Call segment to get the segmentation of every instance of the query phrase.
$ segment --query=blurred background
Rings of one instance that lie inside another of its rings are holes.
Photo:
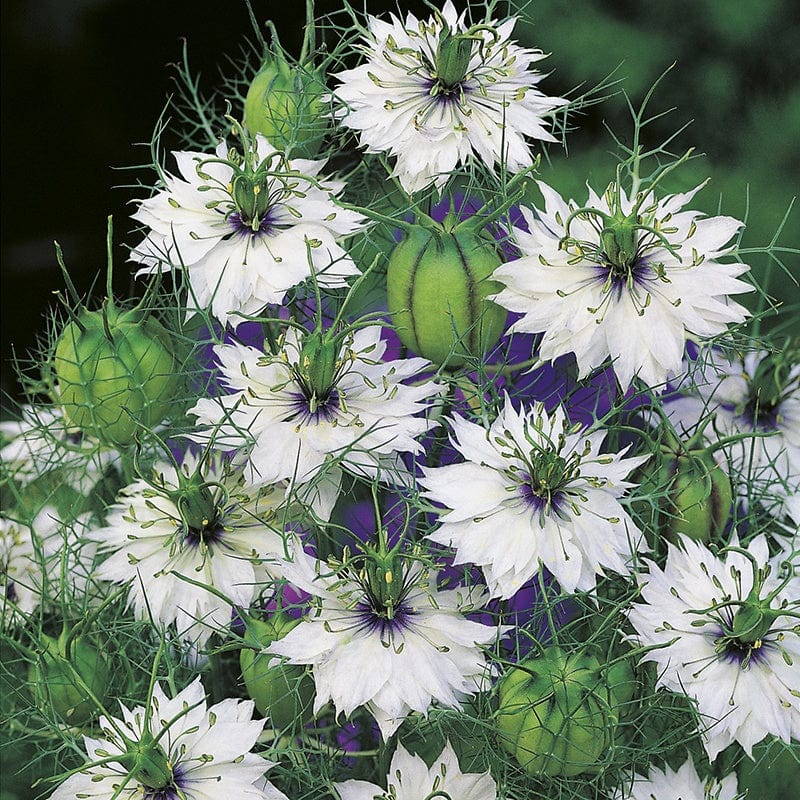
[[[137,181],[153,180],[150,173],[126,168],[148,163],[151,133],[172,89],[175,70],[168,65],[180,59],[183,38],[187,39],[190,63],[202,87],[213,87],[252,30],[244,0],[4,0],[2,7],[2,356],[2,384],[5,395],[20,395],[11,362],[34,348],[62,282],[52,243],[59,240],[75,285],[83,294],[105,270],[105,217],[115,215],[116,291],[130,295],[130,276],[123,243],[133,244],[130,200],[146,194],[129,188]],[[647,139],[652,144],[692,121],[672,146],[680,153],[693,145],[706,156],[685,166],[667,188],[683,191],[710,177],[711,181],[694,203],[709,213],[723,212],[749,221],[743,244],[753,247],[769,243],[800,185],[800,4],[795,0],[670,0],[538,0],[527,4],[515,33],[518,40],[552,54],[541,68],[552,71],[540,86],[547,94],[563,95],[581,84],[587,90],[611,74],[636,106],[656,78],[674,63],[650,106],[654,112],[676,109],[653,124]],[[600,190],[613,175],[613,140],[606,127],[628,142],[633,126],[621,93],[573,120],[580,127],[568,138],[569,158],[554,148],[543,177],[567,195],[584,200],[586,180]],[[298,54],[304,13],[303,2],[251,0],[258,20],[274,19],[285,47]],[[800,289],[784,275],[770,284],[772,293],[787,304],[800,302]],[[794,209],[779,240],[783,245],[800,246],[800,208]],[[379,0],[353,0],[353,4],[376,14],[396,6]],[[317,0],[319,13],[341,10],[341,1]],[[404,2],[401,9],[429,15],[423,2]],[[800,329],[796,313],[778,320],[783,327]],[[797,256],[784,260],[797,278],[800,274]],[[762,273],[767,259],[754,255],[749,262]]]

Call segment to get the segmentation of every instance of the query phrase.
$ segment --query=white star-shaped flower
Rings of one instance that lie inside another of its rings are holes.
[[[197,416],[199,425],[212,426],[209,434],[220,447],[244,447],[249,453],[248,477],[255,483],[291,478],[294,486],[308,483],[324,473],[331,485],[318,487],[321,494],[337,493],[340,475],[337,465],[357,475],[400,483],[410,478],[399,457],[403,453],[419,454],[423,449],[415,439],[429,430],[434,424],[420,415],[443,388],[429,379],[415,386],[404,384],[430,365],[422,358],[382,361],[387,346],[377,325],[348,332],[343,337],[309,354],[308,344],[316,334],[300,334],[293,328],[286,332],[281,351],[274,356],[243,345],[221,345],[214,349],[221,366],[222,380],[233,392],[220,398],[199,400],[190,413]]]
[[[289,161],[259,134],[243,158],[222,141],[214,153],[174,152],[181,178],[165,174],[165,188],[149,199],[141,201],[133,217],[151,230],[132,253],[131,259],[145,265],[140,274],[180,268],[187,273],[190,289],[188,312],[208,308],[218,320],[235,324],[245,315],[255,315],[268,304],[281,303],[287,291],[308,279],[313,271],[320,286],[330,288],[346,286],[346,279],[359,271],[338,240],[361,229],[362,217],[337,205],[334,198],[344,189],[344,184],[319,175],[326,162],[298,159]]]
[[[265,720],[252,720],[254,702],[229,698],[208,707],[203,686],[198,678],[173,698],[168,698],[159,684],[155,684],[147,707],[121,708],[122,718],[100,717],[99,728],[103,738],[83,737],[88,760],[83,769],[67,778],[50,796],[50,800],[73,800],[77,798],[96,800],[205,800],[222,797],[250,800],[287,800],[285,795],[263,779],[264,774],[274,763],[250,752],[263,728]]]
[[[648,651],[642,658],[657,663],[658,685],[694,699],[703,722],[703,740],[710,759],[736,740],[749,755],[754,745],[769,734],[788,742],[792,739],[800,740],[800,639],[796,621],[800,613],[800,572],[795,555],[787,566],[785,552],[770,559],[766,537],[760,534],[744,550],[738,547],[738,540],[734,535],[733,548],[717,558],[705,545],[681,536],[681,547],[670,546],[664,570],[651,562],[648,573],[637,575],[644,604],[635,604],[628,615],[641,645],[656,648]]]
[[[365,63],[335,76],[340,83],[334,94],[346,106],[337,113],[343,125],[360,132],[360,142],[370,153],[385,152],[397,159],[394,173],[408,193],[418,191],[434,183],[441,189],[455,168],[476,156],[490,168],[502,162],[510,173],[519,171],[534,163],[526,138],[554,141],[544,118],[567,101],[561,98],[545,96],[535,87],[543,76],[529,67],[546,56],[541,51],[522,48],[509,39],[517,19],[511,18],[501,24],[491,21],[469,27],[448,0],[440,13],[423,22],[409,13],[404,23],[392,14],[390,23],[370,16],[364,44]]]
[[[521,209],[530,232],[515,228],[514,234],[523,257],[500,266],[492,275],[506,287],[492,299],[503,307],[522,315],[510,331],[543,334],[539,350],[540,358],[551,361],[567,353],[575,353],[580,377],[585,377],[610,359],[623,392],[636,376],[652,388],[681,373],[685,342],[691,337],[709,338],[724,331],[728,323],[742,322],[749,312],[727,296],[752,291],[753,287],[737,278],[750,269],[740,262],[720,263],[734,248],[729,242],[743,224],[728,216],[705,217],[701,212],[683,209],[701,187],[657,200],[651,191],[632,199],[613,183],[601,197],[590,190],[587,202],[581,207],[573,201],[565,202],[552,188],[538,182],[546,203],[544,210]]]
[[[174,625],[179,636],[201,648],[214,631],[229,626],[233,605],[247,608],[265,585],[279,574],[274,571],[285,551],[281,527],[285,491],[283,487],[253,489],[245,486],[241,474],[217,456],[204,460],[198,473],[196,459],[186,456],[179,478],[172,464],[156,464],[153,479],[141,479],[122,490],[116,504],[108,511],[107,526],[89,533],[106,559],[95,570],[96,577],[118,583],[130,583],[128,601],[139,619],[153,618],[156,624]],[[229,602],[205,589],[204,585],[223,594]]]
[[[631,471],[645,461],[646,457],[623,458],[623,453],[601,453],[605,432],[571,428],[561,408],[548,415],[541,404],[517,413],[508,399],[488,430],[457,415],[451,420],[453,445],[466,461],[426,470],[420,482],[428,499],[445,506],[440,527],[429,535],[430,540],[456,548],[456,564],[472,563],[482,567],[492,597],[509,598],[543,567],[547,568],[567,592],[591,590],[605,569],[626,575],[630,570],[630,556],[643,546],[643,535],[618,501],[633,484],[625,480]]]
[[[297,548],[291,561],[284,566],[285,578],[314,597],[312,609],[294,629],[266,649],[296,665],[311,665],[316,688],[315,713],[331,700],[337,712],[347,715],[364,705],[374,717],[385,740],[393,734],[412,710],[425,715],[433,703],[455,708],[469,696],[488,688],[491,669],[481,648],[494,643],[504,629],[467,620],[462,613],[481,608],[486,598],[465,589],[438,590],[435,573],[414,562],[396,568],[387,583],[395,588],[391,608],[382,601],[376,588],[361,565],[335,572]]]
[[[461,800],[495,800],[497,793],[496,784],[490,773],[463,773],[451,744],[447,741],[442,752],[429,769],[422,757],[411,754],[400,743],[393,756],[387,778],[387,789],[363,780],[350,780],[334,785],[341,800],[416,800],[440,797]]]
[[[710,778],[703,781],[698,775],[691,757],[675,772],[667,763],[663,770],[655,766],[650,768],[646,777],[637,774],[633,776],[629,789],[619,788],[612,800],[739,800],[736,773],[731,773],[721,780]]]

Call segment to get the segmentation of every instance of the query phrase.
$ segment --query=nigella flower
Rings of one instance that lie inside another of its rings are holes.
[[[722,449],[727,458],[720,461],[725,468],[730,463],[738,490],[745,502],[755,496],[767,510],[778,516],[784,513],[800,524],[800,359],[797,352],[788,347],[772,353],[762,350],[729,356],[714,348],[700,351],[696,362],[686,362],[687,377],[678,390],[685,395],[667,403],[664,408],[674,425],[689,433],[712,417],[703,430],[712,443],[740,435],[741,439],[728,442]]]
[[[402,382],[417,376],[430,363],[418,357],[383,362],[386,345],[378,325],[339,333],[327,332],[298,333],[293,327],[286,332],[279,352],[273,356],[250,346],[224,345],[214,348],[221,365],[222,380],[234,392],[216,399],[200,399],[191,411],[201,425],[212,426],[209,434],[219,446],[244,447],[249,451],[249,477],[254,483],[291,478],[295,485],[312,481],[324,471],[330,487],[320,487],[319,492],[337,495],[340,475],[336,465],[358,475],[402,483],[406,472],[399,455],[403,453],[419,453],[423,449],[415,439],[432,428],[432,422],[418,416],[442,388],[432,380],[413,387]]]
[[[364,705],[375,719],[385,740],[393,734],[411,711],[426,714],[433,703],[455,708],[468,696],[488,688],[491,669],[481,648],[493,644],[503,629],[467,620],[462,614],[482,606],[485,598],[465,589],[438,590],[436,572],[409,557],[386,551],[351,557],[336,571],[310,557],[297,546],[291,561],[284,566],[284,574],[291,583],[313,595],[312,608],[299,625],[267,648],[268,652],[285,657],[292,664],[311,665],[316,688],[315,714],[330,700],[338,712],[347,716]]]
[[[128,600],[138,619],[152,618],[156,624],[174,625],[179,636],[202,648],[215,629],[225,628],[230,622],[233,605],[248,607],[264,585],[272,579],[275,565],[284,554],[284,541],[280,532],[285,494],[283,487],[265,487],[258,491],[245,486],[241,474],[216,455],[198,462],[188,454],[180,470],[167,463],[156,464],[152,478],[138,480],[124,489],[107,515],[107,526],[89,533],[106,559],[95,570],[96,577],[118,583],[130,583]],[[207,586],[228,598],[227,602],[203,587]]]
[[[495,800],[497,793],[496,784],[490,773],[463,773],[451,744],[447,741],[443,750],[429,769],[422,757],[409,753],[400,743],[395,751],[387,776],[387,786],[386,790],[375,784],[361,780],[351,780],[334,784],[340,800],[419,800],[423,798],[456,798],[460,800]]]
[[[50,472],[59,470],[58,478],[81,494],[88,495],[101,477],[106,468],[118,460],[119,454],[67,422],[61,409],[56,406],[24,405],[21,410],[20,420],[11,420],[0,423],[0,434],[3,444],[0,450],[0,459],[3,471],[23,486]]]
[[[654,766],[650,768],[646,777],[637,774],[633,776],[629,789],[620,787],[613,796],[613,800],[739,800],[736,773],[731,773],[721,780],[710,778],[703,780],[698,776],[694,763],[690,757],[676,772],[666,763],[663,770]]]
[[[753,287],[737,278],[749,268],[740,262],[722,263],[717,259],[730,255],[734,247],[728,244],[743,223],[727,216],[704,217],[700,212],[683,209],[701,187],[684,194],[671,195],[658,200],[650,189],[629,198],[616,181],[600,197],[591,190],[584,206],[565,201],[545,183],[538,183],[545,200],[545,210],[522,209],[529,231],[515,229],[515,237],[524,257],[500,266],[492,276],[506,286],[493,300],[508,309],[523,315],[510,330],[543,334],[538,354],[547,361],[571,352],[575,354],[581,378],[610,360],[623,392],[637,376],[651,388],[680,373],[687,337],[712,337],[724,331],[728,323],[742,322],[749,312],[727,296],[751,291]]]
[[[252,720],[253,702],[229,698],[208,707],[203,686],[198,678],[170,700],[157,682],[147,706],[121,707],[122,718],[100,717],[99,728],[103,738],[83,737],[88,761],[82,769],[69,777],[50,795],[50,800],[73,800],[80,797],[98,800],[207,800],[211,798],[242,798],[246,800],[286,800],[286,796],[262,777],[274,764],[251,752],[264,725],[264,720]]]
[[[554,142],[544,118],[567,101],[545,96],[535,87],[543,76],[529,67],[546,56],[541,51],[522,48],[509,39],[516,21],[514,17],[500,24],[490,20],[468,27],[449,0],[441,11],[424,23],[409,13],[403,23],[392,14],[390,23],[369,16],[369,30],[362,47],[367,63],[336,75],[341,84],[334,93],[346,106],[338,114],[343,125],[360,132],[360,142],[370,152],[387,152],[398,160],[394,172],[407,192],[416,192],[433,183],[441,189],[457,165],[466,163],[474,154],[491,169],[499,162],[510,172],[518,172],[534,163],[525,137]]]
[[[84,601],[91,584],[90,575],[96,550],[94,543],[84,540],[83,533],[90,515],[84,514],[67,524],[61,520],[55,508],[45,505],[29,523],[0,514],[0,628],[15,626],[33,613],[41,604],[61,600]]]
[[[549,416],[541,403],[517,413],[508,399],[488,430],[457,415],[451,420],[453,446],[467,461],[424,470],[425,497],[445,506],[439,525],[427,538],[456,549],[455,564],[470,563],[482,567],[492,597],[509,598],[545,565],[566,592],[591,590],[604,569],[627,575],[631,555],[643,546],[643,535],[618,501],[633,484],[625,480],[631,471],[645,461],[646,457],[623,458],[623,453],[601,453],[605,432],[571,427],[559,407]]]
[[[288,160],[259,134],[252,143],[244,139],[244,155],[220,142],[215,153],[174,152],[181,177],[164,175],[165,188],[150,199],[143,200],[133,217],[151,229],[142,243],[132,252],[132,259],[146,265],[140,272],[152,273],[176,268],[186,271],[191,291],[187,303],[189,312],[210,307],[213,315],[222,322],[238,323],[240,315],[253,315],[272,303],[280,303],[288,289],[304,282],[313,273],[319,286],[332,288],[345,286],[347,277],[357,273],[356,266],[337,241],[360,229],[362,217],[338,206],[334,198],[343,190],[344,184],[319,175],[326,162],[298,159]]]
[[[711,759],[735,740],[751,755],[752,746],[769,734],[788,742],[792,739],[800,740],[800,639],[797,623],[800,613],[800,574],[796,554],[782,553],[770,559],[765,535],[759,535],[744,549],[738,546],[738,539],[734,536],[732,545],[716,557],[703,544],[681,536],[681,547],[671,546],[664,569],[650,563],[648,573],[637,575],[644,603],[634,605],[628,616],[642,645],[651,648],[643,658],[656,663],[659,675],[657,685],[692,698],[702,719],[704,745]]]

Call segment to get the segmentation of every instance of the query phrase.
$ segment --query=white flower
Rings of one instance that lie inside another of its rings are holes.
[[[800,738],[800,638],[796,624],[800,609],[800,574],[796,563],[783,568],[784,553],[770,559],[766,539],[761,534],[742,551],[734,535],[733,549],[725,551],[723,559],[715,556],[702,544],[681,536],[682,547],[671,546],[664,569],[650,563],[649,574],[637,575],[645,604],[635,604],[629,616],[642,646],[657,647],[642,657],[658,664],[658,685],[693,698],[703,721],[703,740],[710,759],[736,740],[750,755],[753,745],[771,733],[786,742]],[[754,582],[754,568],[760,570],[758,580]]]
[[[250,752],[263,728],[264,720],[252,720],[254,702],[226,699],[208,708],[203,686],[198,678],[172,699],[168,698],[159,684],[155,683],[148,707],[138,706],[131,710],[122,705],[122,719],[101,717],[99,726],[104,738],[83,737],[89,760],[83,769],[65,780],[51,796],[49,800],[73,800],[79,798],[98,800],[209,800],[213,798],[241,798],[249,800],[286,800],[285,796],[269,783],[262,783],[263,775],[274,764]]]
[[[712,337],[724,331],[727,324],[741,322],[749,312],[727,296],[751,291],[753,287],[736,278],[749,269],[739,262],[721,264],[718,259],[730,254],[733,247],[727,244],[743,223],[727,216],[705,217],[698,211],[682,210],[700,188],[658,200],[645,191],[636,202],[613,183],[601,198],[591,191],[581,211],[574,201],[565,202],[551,187],[538,182],[545,201],[545,210],[521,210],[531,233],[516,228],[515,235],[524,257],[498,267],[492,276],[506,286],[494,299],[498,304],[523,315],[510,330],[544,334],[539,349],[541,359],[552,360],[573,351],[582,378],[610,359],[623,392],[636,376],[652,387],[681,372],[685,341],[690,337]]]
[[[497,793],[496,784],[490,773],[462,773],[455,753],[448,740],[442,752],[429,769],[421,757],[410,754],[400,743],[394,753],[387,777],[387,789],[363,780],[350,780],[334,785],[341,800],[420,800],[424,798],[451,798],[459,800],[495,800]]]
[[[15,625],[34,612],[41,604],[60,599],[81,601],[86,598],[96,548],[94,543],[85,540],[83,533],[88,521],[88,514],[82,515],[68,524],[63,523],[54,507],[44,506],[29,524],[0,515],[0,596],[2,627]]]
[[[314,271],[318,285],[329,288],[345,286],[347,277],[357,273],[356,265],[336,241],[360,229],[362,217],[338,206],[333,198],[343,190],[345,184],[319,176],[325,162],[299,159],[288,161],[259,134],[243,160],[221,142],[214,153],[174,152],[181,177],[164,175],[165,190],[142,202],[133,217],[151,229],[145,239],[132,253],[132,259],[146,265],[140,272],[150,273],[178,268],[186,271],[190,285],[189,312],[209,307],[219,321],[238,323],[240,315],[253,315],[271,303],[280,303],[289,289],[305,281]]]
[[[0,515],[0,569],[2,601],[2,628],[11,627],[32,613],[39,605],[42,577],[41,562],[36,551],[33,532],[30,527]]]
[[[89,534],[98,544],[101,553],[107,556],[95,571],[96,577],[118,583],[130,583],[128,602],[134,609],[136,617],[175,627],[179,635],[201,648],[215,629],[225,628],[230,622],[233,604],[247,608],[270,578],[284,551],[280,513],[284,498],[283,487],[255,490],[245,487],[241,475],[218,457],[204,460],[198,474],[195,459],[188,455],[183,464],[180,479],[170,464],[156,464],[152,480],[138,480],[123,490],[116,504],[110,508],[106,526]],[[228,602],[205,589],[204,585],[223,594]]]
[[[390,23],[369,16],[369,29],[363,48],[367,63],[334,76],[342,83],[334,93],[347,106],[337,113],[343,125],[360,132],[360,143],[370,152],[387,152],[398,159],[394,173],[408,193],[419,191],[432,183],[441,188],[457,165],[466,163],[474,154],[491,169],[500,161],[511,172],[517,172],[534,163],[525,137],[554,142],[543,118],[567,100],[547,97],[535,88],[543,76],[528,67],[546,56],[541,51],[522,48],[508,40],[516,21],[513,17],[499,25],[491,20],[469,28],[449,0],[440,13],[425,22],[408,13],[404,24],[393,15]]]
[[[311,665],[316,688],[315,713],[331,700],[338,713],[349,714],[364,705],[376,720],[385,740],[393,734],[412,710],[425,715],[433,702],[455,708],[468,696],[487,688],[491,670],[480,647],[493,643],[503,629],[469,621],[461,612],[481,607],[484,600],[465,589],[437,590],[436,574],[415,563],[396,564],[391,573],[391,583],[380,586],[385,571],[368,569],[361,560],[335,574],[296,547],[292,561],[284,566],[285,578],[317,599],[308,615],[288,634],[268,647],[267,652],[286,657],[291,664]],[[392,585],[393,603],[380,598],[388,585]]]
[[[453,445],[467,461],[424,470],[425,496],[446,507],[440,527],[427,538],[456,549],[455,564],[472,563],[482,568],[492,597],[509,598],[545,565],[567,592],[593,590],[597,576],[607,569],[627,575],[631,554],[642,546],[643,536],[618,500],[633,484],[624,480],[633,469],[645,461],[647,457],[623,458],[621,453],[601,453],[605,432],[571,429],[561,408],[548,415],[541,404],[517,413],[507,396],[504,406],[488,430],[456,415],[452,420]]]
[[[84,434],[77,428],[68,424],[61,409],[56,406],[43,406],[27,405],[22,408],[21,419],[0,422],[0,433],[4,442],[0,454],[3,470],[23,486],[46,474],[59,470],[58,477],[82,495],[88,495],[101,477],[106,467],[118,460],[119,453],[104,446],[98,441]]]
[[[770,355],[762,349],[732,358],[712,348],[700,352],[696,362],[686,362],[687,377],[680,388],[686,395],[666,404],[664,409],[676,427],[688,434],[711,415],[713,420],[703,430],[712,443],[741,434],[758,434],[726,445],[721,452],[720,465],[727,469],[729,465],[741,499],[746,502],[756,496],[766,509],[777,516],[787,515],[800,524],[800,365],[782,360],[781,353]]]
[[[612,800],[735,800],[739,797],[735,772],[730,774],[720,781],[713,778],[701,780],[690,757],[677,771],[673,771],[667,763],[662,771],[657,767],[650,767],[647,777],[634,774],[630,790],[618,789]]]
[[[254,483],[292,478],[294,485],[310,482],[323,472],[330,478],[334,495],[338,490],[339,473],[335,464],[358,475],[401,482],[407,474],[399,454],[422,452],[416,438],[430,429],[433,423],[418,416],[442,388],[431,380],[414,387],[402,383],[430,365],[421,357],[382,362],[386,347],[377,325],[350,332],[326,349],[316,348],[316,334],[301,335],[289,328],[279,354],[269,355],[253,347],[226,344],[215,348],[225,383],[234,393],[213,400],[201,399],[189,413],[196,415],[200,424],[215,426],[209,434],[218,446],[245,447],[249,452],[249,477]]]

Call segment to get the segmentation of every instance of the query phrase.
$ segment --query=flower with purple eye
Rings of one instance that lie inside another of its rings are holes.
[[[716,556],[703,544],[681,536],[681,547],[671,545],[664,569],[651,562],[648,572],[637,575],[644,603],[634,605],[628,616],[637,633],[631,638],[649,649],[642,658],[656,663],[659,675],[657,685],[693,698],[702,721],[703,742],[711,759],[735,740],[750,754],[753,746],[769,734],[788,742],[800,739],[800,633],[796,624],[800,614],[800,571],[796,553],[783,552],[770,558],[766,537],[761,534],[742,549],[735,535],[731,546]]]
[[[189,294],[186,303],[189,314],[209,307],[213,316],[223,323],[238,324],[243,316],[256,314],[269,304],[281,303],[287,291],[307,280],[313,272],[318,285],[327,288],[344,287],[348,278],[359,272],[339,241],[362,229],[362,217],[337,205],[335,198],[345,186],[320,174],[326,162],[300,159],[289,160],[260,134],[251,142],[244,141],[243,154],[221,142],[214,153],[174,152],[180,177],[163,174],[165,188],[141,203],[133,218],[150,228],[145,238],[133,251],[131,259],[143,265],[140,274],[182,269],[188,278]]]
[[[686,339],[707,338],[724,332],[728,323],[743,322],[748,310],[728,297],[753,290],[752,286],[737,278],[749,269],[743,263],[718,260],[734,254],[735,246],[729,243],[743,224],[728,216],[704,217],[700,212],[683,209],[701,187],[688,192],[657,199],[652,188],[643,187],[629,198],[617,180],[600,197],[592,189],[584,206],[565,200],[544,182],[537,183],[546,203],[543,210],[522,209],[529,230],[515,229],[515,237],[523,256],[499,267],[492,276],[506,287],[491,299],[520,316],[510,331],[543,334],[538,354],[545,361],[574,352],[581,379],[610,361],[624,393],[636,377],[652,388],[681,373]]]
[[[547,97],[536,87],[544,75],[530,68],[546,54],[519,46],[510,39],[516,21],[514,17],[499,23],[489,19],[470,26],[449,0],[426,22],[408,13],[404,22],[392,15],[389,22],[370,16],[362,48],[366,63],[333,76],[341,83],[333,94],[343,104],[336,114],[343,126],[359,131],[361,145],[371,152],[386,152],[397,160],[394,172],[406,192],[415,192],[434,184],[441,189],[458,166],[476,158],[492,170],[502,163],[509,172],[518,172],[534,164],[528,139],[556,141],[549,130],[552,114],[568,101],[557,97]]]
[[[238,448],[247,464],[248,480],[253,484],[289,479],[296,486],[312,484],[322,501],[316,505],[330,512],[339,490],[342,471],[396,485],[408,485],[413,478],[400,457],[404,454],[419,455],[423,449],[416,439],[434,426],[423,414],[440,394],[443,387],[431,380],[419,380],[420,373],[430,365],[422,358],[383,360],[387,346],[379,326],[370,326],[329,335],[318,331],[306,333],[290,327],[281,339],[279,352],[272,354],[240,345],[222,345],[215,348],[222,379],[231,393],[212,399],[200,399],[189,413],[197,417],[200,429],[193,437],[212,439],[218,447]]]
[[[455,564],[473,563],[481,567],[492,597],[509,598],[545,566],[566,592],[593,590],[597,576],[607,570],[627,575],[632,557],[643,544],[643,535],[618,500],[634,485],[625,479],[646,457],[623,458],[624,453],[601,453],[605,432],[570,425],[560,407],[548,414],[541,403],[517,412],[508,398],[489,429],[455,415],[451,420],[453,446],[465,461],[423,470],[424,497],[444,507],[439,526],[427,538],[456,549]]]
[[[147,705],[131,709],[122,706],[122,719],[104,716],[99,719],[100,738],[84,737],[88,762],[63,782],[51,796],[49,800],[70,800],[78,797],[99,800],[203,800],[211,796],[253,800],[287,800],[286,796],[263,777],[275,764],[251,752],[264,726],[264,720],[252,720],[254,702],[226,699],[208,708],[205,690],[198,678],[173,698],[169,698],[157,682]]]
[[[104,558],[95,571],[95,577],[121,584],[129,583],[128,603],[138,618],[173,627],[180,637],[202,648],[214,631],[229,627],[233,606],[248,608],[260,591],[280,574],[276,570],[285,548],[281,529],[287,517],[286,485],[274,485],[256,490],[246,486],[241,472],[216,455],[200,460],[187,453],[179,471],[172,464],[156,464],[149,480],[140,479],[122,490],[117,502],[108,510],[106,526],[89,532],[86,536],[96,544]]]
[[[468,620],[463,614],[480,609],[487,598],[478,592],[464,588],[442,590],[437,587],[437,572],[410,557],[394,556],[387,568],[377,568],[378,561],[368,556],[355,556],[334,568],[307,555],[298,545],[282,570],[289,582],[313,595],[310,611],[297,627],[269,646],[268,651],[298,665],[311,665],[316,688],[315,713],[331,700],[338,714],[348,715],[364,705],[375,719],[386,741],[413,710],[425,716],[433,703],[454,708],[471,695],[489,688],[491,668],[482,649],[495,642],[504,628]]]

